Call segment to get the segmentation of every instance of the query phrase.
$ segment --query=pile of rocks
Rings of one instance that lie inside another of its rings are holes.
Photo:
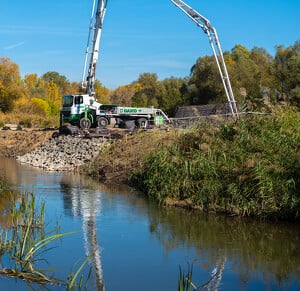
[[[49,171],[74,171],[80,166],[91,161],[95,157],[97,156],[102,149],[110,143],[106,138],[89,138],[73,137],[69,135],[62,135],[48,140],[32,151],[22,156],[18,156],[17,159],[20,163],[27,164],[36,167],[42,168]]]

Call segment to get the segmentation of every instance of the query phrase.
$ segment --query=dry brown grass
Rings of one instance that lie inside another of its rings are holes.
[[[5,113],[0,112],[0,127],[1,127],[6,124],[20,124],[25,128],[36,128],[51,127],[55,127],[59,126],[59,116],[46,116],[39,114],[35,114],[23,112],[15,112],[9,113],[3,114]]]
[[[0,130],[0,156],[10,157],[14,157],[20,155],[22,155],[31,151],[45,141],[49,139],[52,135],[54,131],[46,131],[30,129],[18,131],[6,130]]]
[[[142,167],[144,158],[151,152],[152,152],[161,145],[170,143],[176,136],[176,131],[168,131],[156,129],[154,130],[149,130],[145,132],[141,132],[131,135],[127,135],[122,139],[115,142],[102,151],[94,161],[83,169],[82,171],[86,172],[104,182],[111,183],[128,183],[130,174],[133,170]]]

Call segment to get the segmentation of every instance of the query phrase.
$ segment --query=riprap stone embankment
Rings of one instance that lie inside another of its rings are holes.
[[[17,160],[21,163],[44,169],[50,171],[74,171],[84,164],[89,162],[98,155],[103,148],[109,144],[109,141],[105,138],[89,138],[73,137],[69,135],[61,135],[56,138],[52,138],[44,142],[32,151],[21,156],[17,156]]]

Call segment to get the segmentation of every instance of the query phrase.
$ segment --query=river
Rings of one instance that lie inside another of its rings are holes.
[[[10,185],[19,191],[34,194],[37,201],[46,201],[45,219],[49,228],[59,224],[61,232],[77,231],[76,233],[63,237],[56,247],[46,252],[46,259],[55,276],[64,279],[78,268],[78,262],[82,262],[87,254],[93,254],[91,262],[84,270],[85,274],[92,269],[92,275],[88,281],[88,290],[124,291],[128,290],[159,291],[176,290],[180,266],[186,272],[189,266],[193,265],[193,283],[204,290],[300,290],[300,225],[291,223],[271,223],[253,220],[202,214],[196,212],[160,207],[145,198],[142,194],[124,186],[108,187],[89,178],[73,174],[47,172],[27,166],[21,165],[12,159],[0,158],[0,174],[5,176]],[[29,286],[22,281],[0,276],[0,290],[29,290]],[[47,286],[48,290],[64,290],[62,286]]]

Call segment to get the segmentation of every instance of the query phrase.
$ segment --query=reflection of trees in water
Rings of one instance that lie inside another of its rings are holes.
[[[230,261],[231,267],[236,270],[243,282],[247,282],[256,272],[263,273],[266,280],[273,278],[280,284],[285,281],[288,281],[288,277],[292,275],[300,279],[300,250],[299,246],[300,234],[299,226],[295,224],[264,222],[255,220],[235,218],[202,214],[191,211],[187,211],[176,209],[164,209],[149,218],[151,221],[150,225],[151,231],[163,244],[167,250],[184,245],[189,247],[193,247],[198,257],[207,259],[206,267],[212,268],[220,261],[220,257],[225,258]]]
[[[17,209],[13,215],[12,211],[10,211],[16,207],[16,203],[21,200],[21,195],[19,192],[12,190],[8,189],[4,189],[0,191],[0,227],[5,230],[11,228],[13,224],[12,219],[17,219]],[[17,221],[14,222],[17,223]]]
[[[112,201],[119,197],[125,197],[120,203],[127,203],[134,213],[143,217],[148,215],[150,223],[150,231],[163,245],[167,251],[180,246],[186,246],[194,249],[197,257],[203,262],[201,269],[211,270],[215,268],[216,274],[213,278],[221,277],[223,267],[226,261],[225,269],[228,265],[239,274],[241,283],[245,284],[254,276],[264,274],[264,280],[276,280],[279,285],[283,282],[287,282],[287,278],[292,275],[300,279],[300,250],[299,246],[300,230],[297,225],[280,223],[271,223],[252,220],[202,214],[196,212],[179,209],[162,208],[138,195],[130,194],[127,187],[119,189],[99,184],[93,180],[73,176],[62,179],[61,186],[64,196],[65,211],[69,211],[69,215],[86,215],[89,205],[94,206],[94,214],[100,213],[101,207],[97,205],[97,199],[101,199],[101,193],[110,193],[105,195],[106,205],[110,203],[117,210],[119,201]],[[100,246],[95,243],[96,233],[92,239],[95,220],[90,220],[90,224],[93,228],[87,228],[95,249]],[[89,188],[90,193],[85,193],[85,188]],[[211,284],[216,286],[218,284],[212,280]],[[91,189],[95,192],[90,196]],[[196,267],[193,274],[197,274]]]
[[[6,158],[0,157],[0,165],[1,163],[0,170],[0,175],[7,176],[8,176],[8,175],[4,173],[9,173],[9,183],[14,185],[18,184],[19,179],[20,175],[20,171],[19,167],[17,163],[12,163],[10,158]]]
[[[15,161],[12,162],[12,158],[8,158],[0,157],[0,175],[5,177],[9,179],[7,182],[11,185],[18,185],[20,181],[20,176],[23,180],[24,184],[27,184],[26,178],[22,174],[21,176],[22,168],[23,170],[26,166],[22,166],[18,163]],[[31,169],[28,165],[26,169]],[[33,168],[32,167],[32,171],[33,171],[37,170]]]

